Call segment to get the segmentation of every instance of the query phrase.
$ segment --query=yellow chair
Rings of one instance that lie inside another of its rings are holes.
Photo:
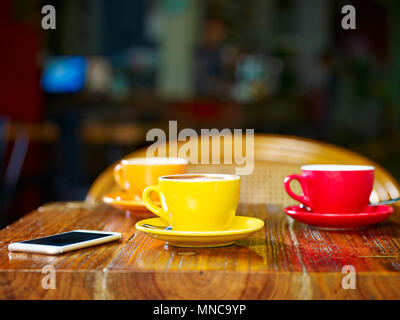
[[[314,140],[281,135],[257,134],[254,138],[254,169],[251,174],[242,176],[240,201],[250,203],[264,203],[284,205],[288,205],[296,203],[286,193],[283,186],[283,178],[290,174],[301,172],[301,166],[305,164],[347,164],[372,165],[376,168],[374,188],[370,198],[372,202],[399,197],[400,191],[398,182],[384,169],[372,161],[361,155],[343,148]],[[85,201],[92,203],[100,200],[105,193],[120,191],[113,180],[113,165],[104,171],[95,181],[89,191]],[[188,173],[235,173],[235,165],[229,164],[190,164],[188,168]],[[130,154],[124,158],[144,157],[147,149],[141,149]],[[220,154],[223,155],[225,140],[220,138]],[[195,143],[200,151],[201,138],[196,138],[191,143]],[[178,148],[187,142],[170,142]],[[295,192],[300,193],[300,187],[296,184],[293,188]],[[211,159],[212,145],[210,140],[210,163]],[[167,141],[166,148],[168,156],[169,145]],[[243,146],[245,146],[245,136],[243,136]],[[192,163],[194,159],[188,156]]]

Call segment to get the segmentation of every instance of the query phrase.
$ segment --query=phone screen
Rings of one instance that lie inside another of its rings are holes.
[[[64,246],[82,242],[111,236],[113,234],[101,233],[94,233],[75,231],[71,231],[73,232],[68,232],[56,235],[49,236],[31,240],[21,241],[21,243],[34,244],[42,245],[57,246]]]

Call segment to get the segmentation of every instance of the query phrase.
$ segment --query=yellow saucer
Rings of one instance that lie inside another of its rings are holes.
[[[235,216],[231,226],[228,230],[220,231],[177,231],[154,228],[143,226],[147,224],[147,225],[163,227],[167,227],[167,224],[160,218],[154,218],[142,220],[136,223],[136,229],[144,232],[149,236],[164,241],[169,245],[180,247],[217,247],[231,245],[237,240],[245,238],[264,227],[264,222],[260,219],[251,217],[241,216]]]
[[[136,212],[150,212],[145,206],[143,202],[139,199],[132,199],[131,195],[125,192],[114,192],[116,193],[111,193],[104,195],[102,199],[104,203],[108,204],[116,208],[129,211]]]

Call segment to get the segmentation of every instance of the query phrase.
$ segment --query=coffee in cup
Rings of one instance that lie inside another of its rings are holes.
[[[306,165],[302,167],[302,175],[289,175],[284,180],[284,186],[289,196],[298,201],[315,212],[324,213],[356,213],[361,212],[369,205],[369,198],[373,188],[374,176],[375,169],[373,166],[357,165]],[[291,180],[297,180],[300,184],[303,194],[299,196],[293,192],[290,187]]]
[[[234,218],[239,199],[240,185],[240,176],[221,174],[181,174],[177,175],[162,176],[158,180],[158,185],[151,186],[146,188],[143,193],[143,201],[146,207],[155,214],[159,216],[164,220],[176,231],[216,231],[225,230],[229,228]],[[157,193],[161,201],[161,206],[156,205],[150,196],[153,192]]]

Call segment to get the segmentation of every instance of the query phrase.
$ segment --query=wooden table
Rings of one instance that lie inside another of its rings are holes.
[[[255,216],[264,219],[266,228],[230,247],[197,249],[168,247],[161,241],[150,238],[143,233],[135,231],[134,225],[139,219],[146,218],[146,214],[139,215],[126,213],[101,204],[96,205],[74,202],[51,204],[41,207],[0,232],[0,299],[7,299],[400,299],[400,224],[398,211],[386,221],[373,228],[355,231],[324,231],[310,228],[294,221],[283,213],[282,208],[272,205],[241,205],[238,214]],[[67,231],[75,229],[90,229],[123,232],[122,241],[102,245],[56,256],[7,252],[7,245],[11,242]],[[342,289],[342,279],[347,275],[341,272],[344,265],[353,265],[356,271],[356,289]],[[43,289],[42,284],[43,277],[42,268],[47,265],[53,266],[56,271],[56,289]]]

